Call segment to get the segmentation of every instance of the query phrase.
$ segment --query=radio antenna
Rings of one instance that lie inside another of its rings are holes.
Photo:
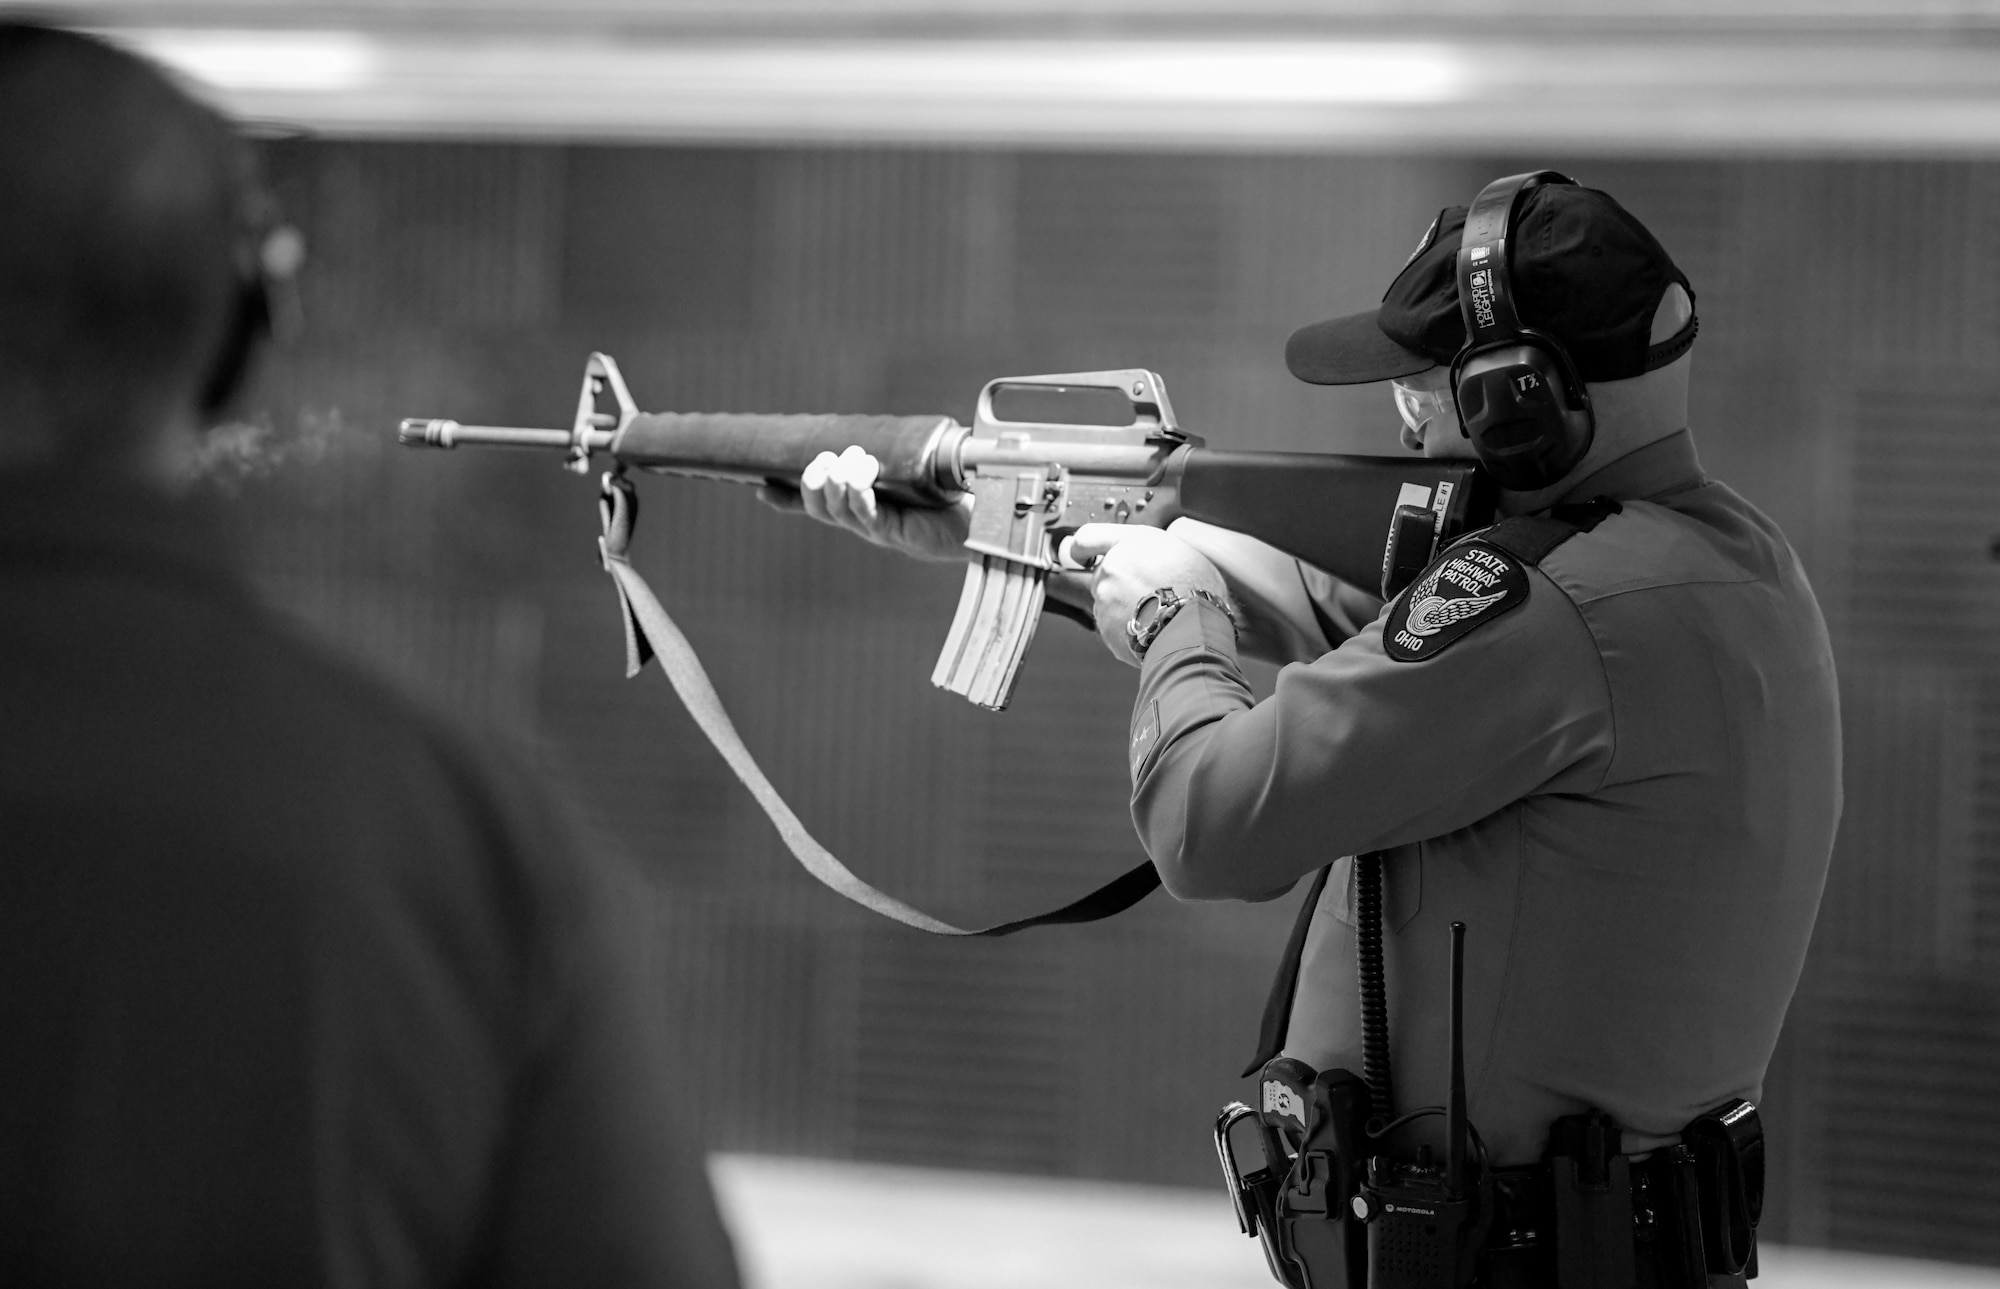
[[[1457,921],[1450,924],[1451,941],[1450,962],[1451,984],[1450,1002],[1449,1095],[1446,1129],[1446,1168],[1445,1185],[1448,1194],[1456,1198],[1464,1193],[1467,1173],[1466,1159],[1468,1130],[1463,1044],[1463,987],[1465,922]]]

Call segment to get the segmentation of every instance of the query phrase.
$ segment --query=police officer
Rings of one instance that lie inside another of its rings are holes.
[[[1554,516],[1564,536],[1541,551],[1470,540],[1442,553],[1403,595],[1357,622],[1358,594],[1241,537],[1195,526],[1083,528],[1065,553],[1093,570],[1094,617],[1107,646],[1141,673],[1130,731],[1133,821],[1168,890],[1184,900],[1267,900],[1330,863],[1297,951],[1296,986],[1265,1041],[1315,1068],[1361,1068],[1352,855],[1382,854],[1388,1009],[1399,1106],[1445,1101],[1448,924],[1468,924],[1464,1032],[1470,1115],[1496,1167],[1533,1163],[1557,1117],[1598,1110],[1622,1124],[1628,1154],[1670,1145],[1697,1114],[1735,1098],[1756,1101],[1814,923],[1841,799],[1834,669],[1823,621],[1799,562],[1774,523],[1701,468],[1686,424],[1693,307],[1687,281],[1648,231],[1606,194],[1550,177],[1517,192],[1504,252],[1519,320],[1562,354],[1587,401],[1589,427],[1552,474],[1513,479],[1499,506],[1506,516]],[[1301,328],[1286,348],[1291,372],[1310,383],[1390,382],[1408,447],[1435,457],[1485,456],[1456,403],[1471,310],[1461,299],[1466,207],[1436,218],[1376,309]],[[866,462],[825,457],[805,489],[811,513],[920,554],[945,555],[948,517],[896,514],[856,487]],[[1238,662],[1250,641],[1285,666],[1269,699],[1254,703]],[[1437,1142],[1435,1119],[1409,1130]]]

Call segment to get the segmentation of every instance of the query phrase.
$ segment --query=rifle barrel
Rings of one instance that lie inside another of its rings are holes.
[[[451,449],[461,445],[498,446],[550,449],[565,449],[571,445],[572,435],[568,429],[465,425],[446,419],[407,418],[399,422],[398,441],[406,446]],[[586,445],[594,452],[608,448],[615,434],[611,430],[587,430],[585,434]]]

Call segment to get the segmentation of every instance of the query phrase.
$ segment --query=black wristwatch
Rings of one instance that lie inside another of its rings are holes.
[[[1234,615],[1224,601],[1205,589],[1195,587],[1188,596],[1171,587],[1161,587],[1144,596],[1135,607],[1133,615],[1126,625],[1126,631],[1135,656],[1143,657],[1153,641],[1178,612],[1194,598],[1202,599],[1222,611],[1234,630],[1236,626]]]

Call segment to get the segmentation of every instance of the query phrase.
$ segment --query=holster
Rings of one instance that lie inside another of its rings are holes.
[[[1278,1057],[1267,1063],[1259,1077],[1260,1108],[1233,1106],[1218,1124],[1218,1144],[1241,1224],[1261,1239],[1273,1276],[1291,1289],[1364,1289],[1366,1281],[1366,1235],[1349,1206],[1360,1185],[1365,1162],[1363,1128],[1368,1112],[1368,1091],[1361,1078],[1345,1070],[1318,1072],[1294,1058]],[[1236,1167],[1227,1129],[1254,1116],[1265,1166],[1246,1176]]]

